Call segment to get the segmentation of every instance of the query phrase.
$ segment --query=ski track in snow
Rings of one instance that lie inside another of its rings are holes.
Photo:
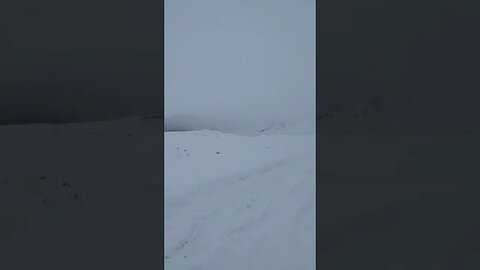
[[[165,269],[187,269],[315,269],[315,157],[314,136],[283,136],[277,135],[254,137],[237,136],[208,131],[166,133],[165,143],[166,150],[165,229]],[[203,168],[197,173],[188,174],[189,165],[202,164]],[[219,159],[215,154],[205,156],[205,152],[226,153],[224,158]],[[185,188],[181,182],[194,183],[193,187]],[[190,155],[177,155],[176,152],[188,152]],[[231,149],[234,154],[228,155],[226,149]],[[221,167],[225,170],[214,170]]]

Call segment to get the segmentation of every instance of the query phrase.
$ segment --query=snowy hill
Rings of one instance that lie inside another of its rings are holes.
[[[287,135],[302,135],[315,134],[315,128],[314,119],[310,119],[312,120],[308,122],[304,121],[286,122],[271,125],[259,131],[256,135],[276,135],[280,134]]]
[[[226,133],[230,133],[253,136],[262,135],[287,134],[315,134],[315,118],[313,115],[308,117],[296,117],[284,120],[284,121],[273,120],[251,119],[250,120],[232,117],[225,119],[218,116],[193,115],[184,114],[180,115],[169,116],[165,118],[165,132],[178,131],[182,131],[212,129]]]
[[[163,232],[165,239],[165,269],[315,269],[315,138],[314,134],[243,136],[208,130],[165,133],[165,221],[161,219],[159,208],[162,151],[159,137],[161,130],[161,118],[151,117],[101,122],[51,125],[40,124],[7,126],[0,127],[0,160],[2,167],[0,178],[0,210],[3,216],[0,233],[1,269],[158,269],[161,265],[161,240]],[[162,221],[165,226],[165,232],[158,230]]]
[[[209,130],[185,132],[165,132],[165,269],[169,270],[196,269],[200,270],[233,269],[315,269],[315,138],[313,134],[305,135],[241,136]]]
[[[160,260],[162,232],[158,230],[162,221],[159,209],[161,202],[160,188],[162,151],[160,139],[161,123],[159,119],[134,118],[115,121],[53,125],[36,124],[32,125],[0,126],[0,160],[1,164],[0,185],[0,211],[2,215],[0,226],[0,269],[69,269],[74,270],[95,269],[159,269],[162,265]]]

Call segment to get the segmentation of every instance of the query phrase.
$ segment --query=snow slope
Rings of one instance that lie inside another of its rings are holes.
[[[0,223],[0,269],[96,270],[113,269],[159,269],[161,265],[161,208],[161,168],[162,156],[160,136],[162,131],[160,119],[134,118],[114,121],[55,125],[24,125],[0,127],[0,212],[2,216]]]
[[[315,134],[315,126],[311,123],[315,123],[315,115],[312,115],[300,117],[291,117],[283,119],[280,121],[272,119],[263,119],[248,120],[236,117],[229,117],[198,115],[192,115],[185,114],[181,115],[176,115],[165,117],[164,126],[166,132],[186,131],[210,129],[217,130],[225,133],[229,133],[254,136],[261,135],[288,134]]]
[[[249,269],[261,270],[265,269],[315,269],[315,135],[283,135],[243,136],[223,133],[211,130],[200,130],[184,132],[165,132],[165,269],[170,270],[194,269],[198,270]]]
[[[115,269],[160,269],[162,261],[162,237],[165,237],[165,265],[168,269],[315,269],[315,135],[291,135],[241,136],[205,130],[186,132],[165,132],[165,221],[161,216],[161,170],[162,154],[160,136],[162,121],[158,118],[132,118],[112,121],[55,125],[33,124],[35,125],[0,126],[0,212],[2,216],[0,224],[0,269],[92,270]],[[166,231],[159,230],[162,221]]]

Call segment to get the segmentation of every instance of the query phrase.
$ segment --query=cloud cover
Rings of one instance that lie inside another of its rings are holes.
[[[256,124],[275,121],[288,121],[293,119],[310,117],[314,122],[315,108],[315,1],[283,0],[207,0],[203,1],[181,0],[165,0],[165,113],[166,121],[180,115],[189,115],[204,119],[212,119]]]

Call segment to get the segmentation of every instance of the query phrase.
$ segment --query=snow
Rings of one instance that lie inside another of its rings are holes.
[[[315,269],[315,137],[312,133],[297,134],[284,130],[283,134],[271,135],[245,136],[224,133],[213,130],[199,130],[182,132],[165,132],[165,269],[207,269],[211,270],[222,269]]]
[[[311,134],[315,133],[315,126],[311,123],[315,123],[315,116],[311,115],[307,117],[287,117],[281,120],[267,119],[257,119],[254,121],[247,120],[231,115],[227,112],[223,112],[215,117],[210,117],[203,115],[199,115],[179,114],[165,118],[164,125],[166,132],[211,129],[217,130],[226,133],[230,133],[253,136],[260,135],[287,134]]]
[[[223,133],[215,130],[203,130],[165,133],[164,166],[165,170],[164,221],[161,215],[161,171],[162,153],[160,137],[162,121],[158,118],[132,118],[112,121],[55,125],[35,124],[0,127],[0,160],[2,167],[0,178],[0,210],[2,214],[0,241],[1,269],[159,269],[162,262],[161,243],[164,236],[164,267],[178,270],[187,269],[315,269],[315,136],[306,132],[301,134],[285,125],[281,133],[266,135],[260,133],[249,136]],[[159,227],[164,222],[164,233]]]
[[[165,266],[166,270],[285,269],[315,269],[315,28],[315,0],[205,1],[173,1],[165,2],[165,202]]]
[[[159,227],[162,221],[160,209],[161,201],[161,155],[161,119],[133,118],[115,121],[53,125],[20,125],[0,127],[0,160],[1,164],[0,185],[0,211],[2,218],[0,225],[0,269],[93,269],[159,269],[161,265],[161,245],[162,233]]]

